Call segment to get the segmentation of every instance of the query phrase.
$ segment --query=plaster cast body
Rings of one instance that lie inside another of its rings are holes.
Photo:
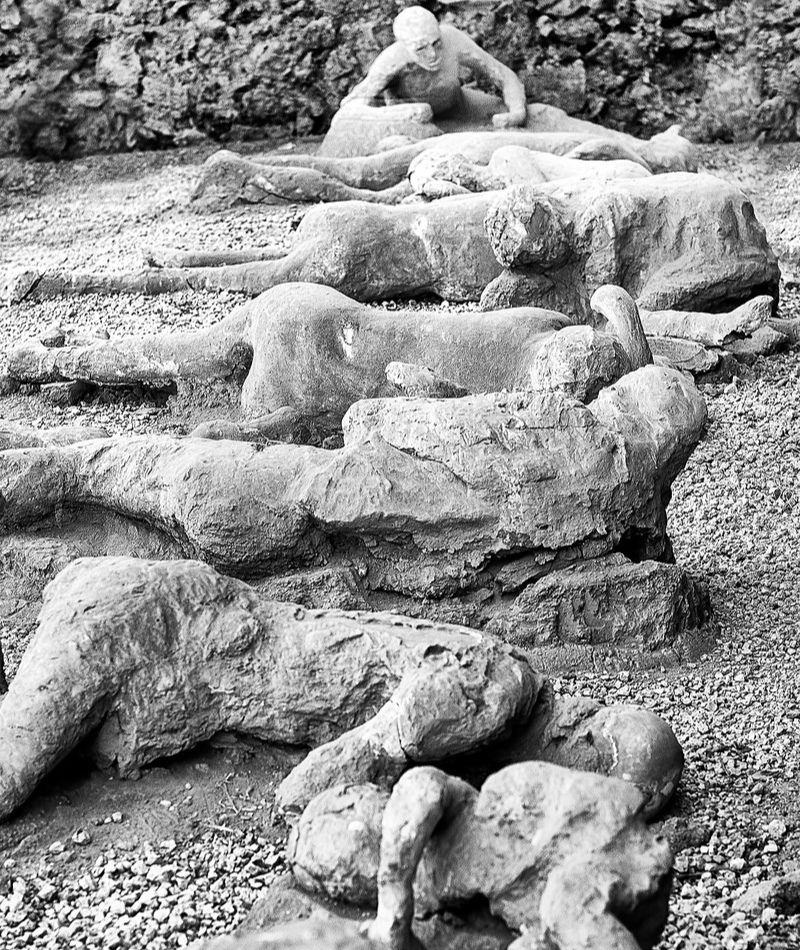
[[[641,795],[625,783],[535,761],[510,766],[490,776],[479,790],[435,768],[418,767],[403,775],[388,798],[370,786],[339,786],[313,799],[293,832],[288,849],[288,858],[302,886],[372,907],[377,882],[377,916],[366,932],[376,947],[405,950],[418,946],[411,931],[415,911],[422,918],[450,910],[457,915],[479,896],[488,900],[487,910],[519,936],[509,946],[515,950],[532,950],[544,946],[567,950],[638,950],[653,947],[666,921],[672,860],[669,844],[644,826]]]
[[[276,796],[284,809],[301,810],[313,796],[338,782],[377,782],[388,788],[414,762],[437,762],[492,746],[495,757],[538,756],[625,776],[641,785],[654,812],[664,806],[680,777],[684,758],[672,732],[659,718],[635,707],[600,707],[545,693],[538,704],[544,680],[520,654],[504,644],[464,627],[414,620],[394,614],[305,609],[295,604],[279,603],[197,561],[154,562],[120,557],[76,559],[47,587],[36,634],[0,707],[0,818],[17,808],[58,761],[91,735],[91,757],[126,774],[161,757],[183,751],[223,730],[314,749],[283,781]]]
[[[365,79],[354,88],[344,101],[363,100],[371,103],[384,97],[389,104],[400,102],[427,103],[434,117],[456,117],[465,110],[461,81],[461,70],[469,69],[500,90],[508,111],[497,115],[493,123],[499,128],[523,125],[526,120],[526,103],[524,87],[513,72],[481,49],[463,32],[448,24],[439,25],[432,14],[420,7],[410,7],[401,12],[394,21],[394,31],[397,41],[381,53],[370,67]]]
[[[738,188],[708,175],[676,174],[604,181],[568,180],[443,199],[429,204],[391,207],[353,201],[312,208],[296,233],[294,246],[283,258],[220,266],[155,269],[138,274],[20,274],[9,289],[13,299],[91,292],[155,293],[196,288],[237,290],[254,295],[282,283],[301,281],[325,284],[363,302],[431,293],[448,300],[483,300],[485,310],[529,304],[558,311],[579,322],[588,322],[590,295],[603,284],[620,284],[644,309],[721,309],[760,293],[778,294],[779,268],[749,200]]]

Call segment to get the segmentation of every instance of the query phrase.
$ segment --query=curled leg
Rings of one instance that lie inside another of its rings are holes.
[[[476,797],[477,793],[470,785],[435,768],[419,767],[405,774],[395,787],[384,812],[382,826],[380,864],[378,874],[378,909],[376,918],[368,931],[369,938],[392,950],[412,950],[418,945],[411,932],[414,909],[413,886],[417,868],[424,850],[438,825],[457,814],[466,802]]]
[[[110,638],[102,627],[82,620],[82,597],[75,597],[71,623],[64,623],[57,600],[50,596],[41,612],[37,634],[25,654],[8,696],[0,707],[0,819],[23,803],[44,775],[104,719],[121,684],[134,666],[134,654],[125,638]]]
[[[91,751],[97,761],[118,765],[123,775],[158,758],[180,752],[224,729],[292,745],[316,745],[350,730],[364,741],[327,744],[341,753],[339,773],[323,755],[320,776],[312,774],[308,784],[326,788],[365,772],[369,776],[406,765],[408,758],[441,758],[454,743],[489,741],[529,710],[537,679],[526,663],[504,648],[461,628],[417,623],[395,615],[313,611],[270,601],[246,585],[195,561],[144,561],[132,558],[91,558],[74,560],[47,588],[36,634],[0,707],[0,819],[22,803],[46,773],[96,727]],[[359,729],[370,706],[383,704],[381,721],[397,730],[394,741],[385,729]],[[396,687],[422,666],[415,692]],[[458,694],[451,697],[439,687],[440,680]]]

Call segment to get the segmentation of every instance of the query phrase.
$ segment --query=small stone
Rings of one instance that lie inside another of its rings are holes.
[[[27,883],[21,878],[16,878],[12,885],[12,892],[8,902],[8,908],[13,913],[17,912],[21,909],[27,890]]]
[[[57,892],[57,888],[52,883],[45,883],[39,890],[37,893],[38,898],[44,901],[51,901]]]
[[[752,886],[735,900],[732,908],[737,911],[742,911],[749,914],[762,913],[765,908],[772,907],[778,909],[785,913],[793,914],[800,910],[800,874],[795,873],[763,881]]]
[[[776,840],[780,840],[786,835],[787,829],[786,823],[780,820],[776,819],[768,823],[766,830],[769,837]]]
[[[53,854],[59,854],[65,852],[65,846],[63,842],[59,840],[56,840],[49,846],[48,851]]]

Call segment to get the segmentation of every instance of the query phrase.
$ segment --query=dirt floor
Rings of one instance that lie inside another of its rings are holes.
[[[608,700],[645,703],[671,722],[688,755],[684,782],[668,814],[694,840],[677,858],[671,917],[661,949],[800,947],[800,883],[769,898],[753,896],[754,885],[800,879],[800,370],[800,353],[795,350],[741,369],[734,382],[704,387],[710,410],[709,432],[675,485],[669,526],[678,561],[709,584],[721,632],[715,652],[677,669],[563,674],[556,687]],[[0,826],[0,947],[184,947],[196,937],[231,931],[283,872],[282,844],[287,830],[270,812],[274,787],[300,754],[220,735],[213,745],[145,770],[135,782],[91,769],[72,755],[18,814]],[[138,267],[144,246],[169,246],[188,250],[287,243],[305,208],[258,206],[198,212],[188,201],[200,164],[212,149],[203,147],[160,153],[93,157],[59,165],[0,159],[0,272],[34,264],[112,270]],[[225,316],[241,298],[231,294],[196,293],[153,298],[75,298],[0,308],[0,362],[7,347],[55,322],[117,333],[203,326]],[[706,168],[744,187],[790,275],[800,259],[800,147],[715,146],[702,149]],[[100,424],[113,433],[185,431],[195,422],[162,405],[125,394],[62,406],[44,391],[0,396],[0,419],[47,427],[66,423]],[[0,576],[0,638],[10,679],[32,631],[35,607],[4,587]],[[800,294],[786,285],[780,315],[800,316]]]

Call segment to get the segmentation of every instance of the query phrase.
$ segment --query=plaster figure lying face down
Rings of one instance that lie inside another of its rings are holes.
[[[462,155],[443,152],[431,149],[420,154],[410,164],[408,179],[412,193],[428,199],[434,199],[473,192],[500,190],[519,184],[540,184],[561,179],[625,179],[650,177],[651,173],[639,163],[625,159],[598,161],[555,156],[518,146],[506,146],[495,151],[486,166],[469,162]]]
[[[534,186],[519,186],[508,191],[447,198],[427,205],[391,207],[348,201],[309,210],[296,234],[294,247],[283,258],[223,266],[156,269],[137,274],[102,275],[25,273],[12,279],[11,298],[90,292],[159,292],[197,288],[221,288],[255,294],[284,282],[303,281],[326,284],[357,300],[368,301],[432,293],[449,300],[477,300],[504,267],[524,267],[528,304],[559,311],[580,322],[589,321],[591,292],[604,283],[621,285],[646,309],[718,309],[760,293],[777,292],[780,271],[747,197],[738,188],[710,176],[675,174],[631,180],[569,180]],[[497,293],[488,288],[489,306],[495,309]]]
[[[471,932],[481,920],[475,899],[486,898],[484,916],[507,924],[510,940],[487,945],[523,950],[547,947],[568,950],[633,950],[654,947],[666,922],[673,859],[667,842],[644,826],[640,793],[627,784],[597,775],[588,776],[550,764],[529,761],[505,768],[486,779],[480,791],[436,768],[421,766],[408,771],[389,794],[372,786],[338,786],[313,799],[293,831],[286,855],[301,886],[358,905],[377,908],[377,919],[363,929],[371,947],[405,950],[422,946],[411,936],[415,913],[423,921],[445,913],[462,918],[459,947],[487,946],[476,932],[473,945]]]
[[[358,303],[328,287],[316,284],[283,284],[240,306],[218,324],[198,331],[105,339],[63,331],[56,345],[33,338],[12,348],[6,357],[9,377],[23,384],[79,380],[102,385],[137,384],[163,389],[176,385],[180,397],[185,380],[193,396],[205,382],[216,389],[228,385],[234,399],[241,397],[242,419],[204,427],[203,435],[259,440],[295,437],[298,417],[318,433],[336,434],[349,407],[358,400],[402,394],[451,397],[483,392],[556,389],[586,402],[624,373],[652,361],[650,354],[643,355],[641,318],[630,297],[619,288],[601,287],[590,301],[597,326],[607,323],[608,332],[570,323],[564,315],[528,306],[489,312],[380,309]],[[663,311],[641,313],[651,333],[685,328],[717,345],[765,326],[772,309],[772,297],[756,297],[731,314]],[[5,448],[42,442],[41,430],[24,434],[9,432]],[[404,364],[405,372],[401,379],[388,363]],[[412,381],[409,366],[419,370]]]
[[[0,706],[0,818],[21,805],[48,771],[91,734],[91,757],[126,774],[156,759],[188,749],[224,729],[313,750],[279,786],[278,801],[283,808],[299,811],[317,794],[339,782],[376,782],[389,789],[409,766],[477,753],[484,773],[509,761],[537,758],[622,777],[640,786],[652,815],[668,801],[680,777],[684,756],[670,728],[654,714],[635,706],[604,707],[583,698],[558,697],[524,657],[505,644],[463,627],[412,620],[395,614],[305,609],[297,605],[273,602],[249,586],[196,561],[149,561],[123,557],[77,559],[47,587],[36,633]]]
[[[254,158],[223,150],[211,156],[206,162],[195,190],[195,197],[213,197],[217,202],[300,201],[337,201],[354,199],[394,204],[411,193],[407,179],[414,161],[429,151],[456,156],[475,166],[486,166],[498,150],[511,147],[564,159],[564,163],[537,159],[546,179],[561,177],[575,160],[627,162],[629,171],[634,164],[653,174],[697,170],[696,148],[673,129],[645,141],[569,117],[560,110],[538,105],[537,110],[553,114],[543,131],[509,130],[494,132],[454,132],[387,149],[371,155],[350,157],[332,157],[324,155],[270,154]]]
[[[550,561],[602,556],[627,544],[636,560],[667,555],[665,503],[670,485],[695,446],[705,420],[705,403],[693,384],[679,371],[643,364],[584,404],[557,392],[492,393],[453,399],[366,399],[352,405],[343,419],[344,448],[331,451],[302,445],[234,443],[168,436],[102,439],[68,445],[9,450],[0,454],[0,532],[11,533],[36,525],[65,531],[87,511],[106,519],[111,532],[118,520],[135,523],[143,533],[143,553],[173,550],[243,576],[262,576],[314,564],[359,563],[372,590],[390,590],[413,596],[444,596],[480,585],[494,559],[532,555]]]
[[[553,669],[564,637],[570,665],[597,643],[633,646],[636,657],[676,647],[683,629],[697,627],[703,609],[676,567],[648,560],[672,560],[664,526],[669,485],[697,442],[705,411],[701,397],[684,376],[655,366],[631,297],[618,288],[600,288],[592,302],[618,334],[564,326],[564,318],[544,311],[442,316],[391,314],[392,320],[318,285],[277,288],[230,319],[232,339],[202,334],[155,340],[151,347],[106,341],[94,346],[49,349],[38,345],[12,355],[15,368],[42,360],[41,369],[116,378],[144,370],[155,383],[178,371],[220,378],[249,321],[256,352],[244,389],[248,410],[276,410],[240,423],[210,422],[192,433],[203,439],[111,440],[76,431],[71,448],[45,448],[45,433],[8,430],[5,447],[40,445],[39,454],[7,451],[2,457],[5,530],[19,540],[28,524],[77,545],[72,554],[138,552],[152,557],[199,556],[242,576],[270,576],[275,597],[330,607],[313,592],[332,583],[343,595],[337,606],[379,606],[492,628],[536,649],[537,662]],[[278,430],[312,418],[324,433],[323,418],[347,445],[336,451],[264,443],[273,438],[307,439],[301,432]],[[581,581],[603,587],[604,621],[593,613],[584,632],[566,589]],[[630,596],[619,586],[627,555],[638,561],[635,584],[647,587],[642,605],[663,597],[663,608],[633,620]],[[391,355],[418,358],[476,385],[526,390],[469,397],[462,388],[417,365],[384,361]],[[555,584],[566,606],[554,627],[531,602]],[[398,384],[420,398],[355,401]],[[543,582],[539,594],[526,591],[543,574],[571,579]],[[206,438],[254,442],[214,447]]]
[[[336,432],[347,409],[358,399],[397,395],[397,390],[386,378],[387,363],[394,360],[425,366],[462,387],[462,394],[527,388],[538,348],[546,338],[570,323],[562,314],[534,308],[517,308],[511,311],[477,312],[402,310],[383,311],[357,302],[330,288],[318,284],[292,283],[281,285],[236,308],[231,315],[207,329],[182,333],[163,333],[153,337],[132,336],[109,340],[83,339],[59,347],[45,346],[37,339],[16,345],[9,356],[8,374],[19,381],[43,383],[79,379],[101,384],[140,383],[159,389],[184,380],[235,383],[245,377],[241,397],[245,417],[252,418],[289,406],[327,431]]]
[[[406,176],[396,184],[383,188],[367,188],[350,185],[331,174],[311,168],[271,165],[224,150],[207,159],[194,192],[194,198],[212,202],[216,205],[284,201],[324,202],[354,200],[385,204],[395,204],[415,196],[432,199],[463,193],[496,190],[522,183],[540,183],[567,178],[638,178],[652,175],[645,162],[637,158],[582,158],[556,154],[538,147],[539,137],[509,133],[493,136],[491,144],[482,140],[479,132],[467,150],[469,154],[489,157],[484,161],[471,160],[456,150],[450,136],[443,137],[442,148],[431,146],[419,152],[408,164]],[[554,147],[557,143],[547,136],[539,144]],[[575,155],[587,151],[582,147]]]

